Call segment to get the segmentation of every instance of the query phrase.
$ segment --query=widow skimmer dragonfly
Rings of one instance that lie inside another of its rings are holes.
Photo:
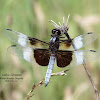
[[[16,55],[25,60],[29,62],[29,63],[33,63],[34,58],[35,60],[39,65],[44,66],[48,66],[48,67],[45,78],[45,87],[47,86],[50,80],[51,75],[55,61],[56,58],[57,65],[58,67],[63,68],[67,66],[71,67],[72,66],[76,66],[82,64],[84,59],[87,63],[88,62],[97,58],[98,54],[93,50],[80,50],[74,51],[76,50],[71,50],[70,51],[71,45],[71,41],[67,40],[62,40],[60,39],[62,35],[60,30],[58,29],[53,29],[52,32],[51,38],[49,42],[42,41],[38,39],[31,37],[29,37],[21,33],[11,29],[5,29],[3,32],[3,33],[6,37],[18,45],[13,45],[8,48],[8,51],[15,54]],[[92,33],[88,33],[81,35],[72,39],[72,42],[73,40],[75,46],[79,49],[86,46],[87,45],[94,41],[96,38],[97,37],[96,34]],[[45,49],[40,47],[41,44],[44,48],[44,45],[48,47]],[[62,50],[62,46],[63,47],[67,48],[64,50]],[[68,49],[70,49],[69,50],[65,50]],[[92,38],[94,39],[91,39]]]

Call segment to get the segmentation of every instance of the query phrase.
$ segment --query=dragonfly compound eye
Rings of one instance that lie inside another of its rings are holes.
[[[52,34],[55,34],[60,35],[61,33],[62,32],[58,29],[53,29],[52,32]]]

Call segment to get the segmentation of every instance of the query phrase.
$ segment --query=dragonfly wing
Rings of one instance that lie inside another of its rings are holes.
[[[60,45],[59,49],[64,50],[74,50],[75,47],[75,49],[79,49],[88,45],[94,41],[95,39],[96,41],[97,35],[94,33],[86,33],[82,35],[76,37],[71,40],[63,40],[58,44]],[[71,41],[73,42],[74,48],[73,48]]]
[[[70,63],[69,67],[71,66],[75,67],[74,66],[80,65],[84,63],[84,61],[87,63],[95,60],[100,57],[100,54],[97,52],[93,50],[77,50],[79,51],[74,51],[73,55],[73,59],[71,65]]]
[[[34,58],[33,54],[34,56],[34,52],[32,48],[28,47],[24,47],[17,45],[13,45],[9,47],[8,47],[7,51],[8,49],[8,53],[9,51],[12,55],[13,53],[16,57],[17,56],[22,59],[26,60],[28,62],[33,64]]]
[[[83,64],[84,60],[86,62],[88,62],[92,61],[98,58],[100,58],[100,54],[93,50],[85,50],[71,51],[67,51],[61,50],[59,51],[58,49],[57,58],[57,66],[60,67],[66,67],[64,66],[72,67],[77,66]]]
[[[48,46],[48,43],[45,42],[35,38],[28,37],[28,36],[21,33],[20,32],[14,30],[11,30],[11,29],[7,29],[3,31],[3,34],[10,40],[13,41],[14,43],[18,44],[24,47],[31,47],[32,48],[33,47],[33,48],[36,48],[37,47],[37,48],[40,47],[40,45],[47,45]],[[41,44],[39,45],[39,44]]]
[[[22,59],[26,60],[28,62],[33,64],[36,59],[36,61],[37,63],[42,66],[47,66],[49,62],[50,54],[49,55],[49,50],[45,49],[35,49],[28,47],[24,47],[17,45],[13,45],[9,47],[8,50],[9,52],[17,56]]]
[[[79,49],[88,45],[93,42],[93,41],[97,39],[97,35],[94,33],[86,33],[82,35],[76,37],[72,40],[75,47],[75,49]]]

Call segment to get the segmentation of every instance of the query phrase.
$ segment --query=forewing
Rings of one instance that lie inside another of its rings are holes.
[[[59,43],[59,49],[62,50],[66,50],[70,48],[72,46],[71,41],[67,40],[61,40]]]
[[[61,52],[63,53],[59,53],[59,52],[58,50],[57,62],[57,66],[60,67],[65,67],[66,64],[68,67],[72,67],[77,66],[83,64],[84,60],[85,62],[89,62],[92,61],[98,58],[100,58],[100,54],[93,50],[79,50],[77,51],[72,51],[74,52],[70,51],[59,51]],[[62,56],[64,53],[64,57]],[[65,66],[64,64],[65,62]],[[68,66],[67,64],[68,62]]]
[[[47,66],[49,62],[50,56],[49,50],[45,49],[35,49],[34,52],[34,57],[37,63],[42,66]]]
[[[24,47],[38,48],[42,46],[40,45],[47,45],[48,47],[48,43],[45,42],[35,38],[28,37],[28,36],[14,30],[8,29],[7,29],[3,31],[3,33],[7,38],[15,43],[20,45]]]
[[[95,33],[86,33],[82,35],[81,35],[77,37],[76,37],[72,40],[75,47],[75,49],[79,49],[83,47],[87,46],[95,40],[96,40],[97,36]]]
[[[95,39],[96,41],[97,35],[94,33],[89,32],[91,33],[86,33],[82,35],[76,37],[72,39],[73,46],[72,45],[70,40],[64,40],[61,42],[60,43],[60,48],[59,46],[60,49],[69,50],[74,50],[75,47],[75,49],[79,49],[88,45],[94,41]],[[74,46],[74,48],[73,47]]]

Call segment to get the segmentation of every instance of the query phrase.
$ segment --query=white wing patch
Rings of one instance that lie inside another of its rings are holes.
[[[26,44],[27,39],[27,36],[19,32],[18,38],[19,36],[18,40],[18,44],[19,44],[24,47],[25,47],[27,43]]]
[[[76,49],[81,49],[79,48],[83,47],[82,36],[79,36],[75,38],[73,42]]]
[[[28,48],[24,48],[23,53],[23,58],[27,61],[31,63],[32,50],[30,47],[26,47]]]
[[[77,64],[78,65],[82,64],[84,59],[84,54],[85,53],[76,51],[75,54],[75,56]]]

